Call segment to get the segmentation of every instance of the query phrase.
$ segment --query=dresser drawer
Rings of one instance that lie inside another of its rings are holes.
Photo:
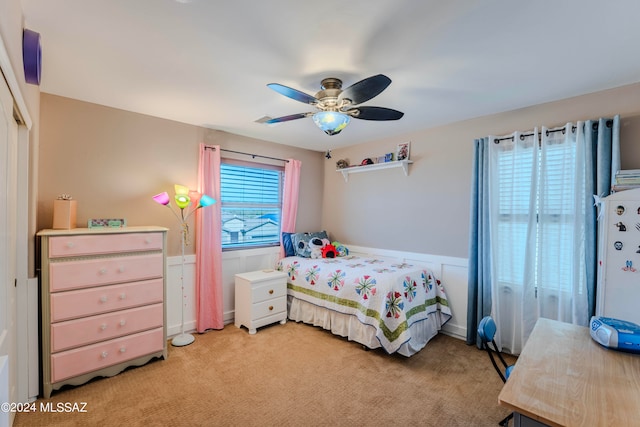
[[[268,300],[273,298],[282,297],[286,294],[286,281],[282,279],[274,279],[276,280],[271,280],[265,283],[261,283],[258,285],[254,285],[252,292],[252,303],[256,303]]]
[[[80,260],[65,262],[53,262],[49,264],[50,286],[51,292],[109,284],[118,283],[162,277],[164,272],[163,254],[153,254]]]
[[[142,356],[163,350],[165,345],[163,327],[152,330],[83,347],[58,353],[51,356],[51,383],[56,382],[130,360]]]
[[[120,234],[98,235],[100,234],[88,235],[58,236],[49,238],[49,257],[54,258],[60,257],[81,256],[135,251],[162,250],[163,246],[163,233],[124,233]]]
[[[55,352],[110,339],[129,334],[147,330],[163,326],[163,303],[140,307],[102,315],[56,323],[51,326],[51,351]]]
[[[50,295],[51,322],[66,320],[144,305],[162,302],[164,297],[163,278],[151,280],[115,285],[104,286],[95,288],[56,293]]]

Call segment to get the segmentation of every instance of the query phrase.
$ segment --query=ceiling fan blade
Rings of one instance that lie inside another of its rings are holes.
[[[284,122],[303,118],[307,117],[313,114],[314,113],[301,113],[275,118],[269,120],[264,122],[266,124],[272,124]]]
[[[403,117],[404,113],[399,111],[387,108],[371,106],[363,106],[355,109],[349,110],[346,113],[357,119],[369,120],[378,121],[397,120]]]
[[[305,93],[289,87],[279,84],[275,83],[271,83],[266,85],[273,90],[283,95],[293,99],[300,102],[306,103],[311,105],[315,105],[319,100],[313,96],[309,95]]]
[[[350,99],[353,105],[365,102],[380,94],[391,83],[391,79],[384,75],[379,74],[360,81],[343,90],[338,97],[338,101],[342,101],[344,99]]]

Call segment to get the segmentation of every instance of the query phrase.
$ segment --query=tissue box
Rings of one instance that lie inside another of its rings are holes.
[[[71,229],[76,228],[76,224],[77,200],[54,200],[53,215],[53,229]]]

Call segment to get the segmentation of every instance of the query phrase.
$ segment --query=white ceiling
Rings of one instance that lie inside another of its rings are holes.
[[[322,151],[425,129],[448,123],[584,94],[640,81],[640,2],[636,0],[481,0],[227,0],[22,0],[25,27],[42,34],[43,58],[41,91],[48,93],[270,141]],[[384,92],[363,105],[389,107],[406,113],[400,121],[378,122],[355,120],[337,136],[324,135],[309,118],[268,126],[254,121],[264,116],[276,117],[314,110],[267,88],[266,83],[276,82],[314,95],[325,77],[341,77],[345,87],[380,72],[394,81]]]

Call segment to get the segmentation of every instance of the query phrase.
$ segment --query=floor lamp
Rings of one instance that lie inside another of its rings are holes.
[[[189,245],[189,230],[187,221],[192,214],[198,209],[212,205],[216,202],[213,198],[204,194],[200,195],[196,206],[190,210],[188,209],[191,204],[190,190],[184,186],[175,184],[175,202],[180,211],[179,215],[171,206],[168,193],[164,192],[153,196],[154,201],[162,205],[167,206],[178,220],[181,226],[180,235],[181,233],[181,278],[181,295],[183,300],[181,304],[181,333],[173,338],[171,344],[174,346],[185,346],[191,344],[195,339],[193,335],[184,332],[184,309],[185,303],[184,280],[185,246]]]

